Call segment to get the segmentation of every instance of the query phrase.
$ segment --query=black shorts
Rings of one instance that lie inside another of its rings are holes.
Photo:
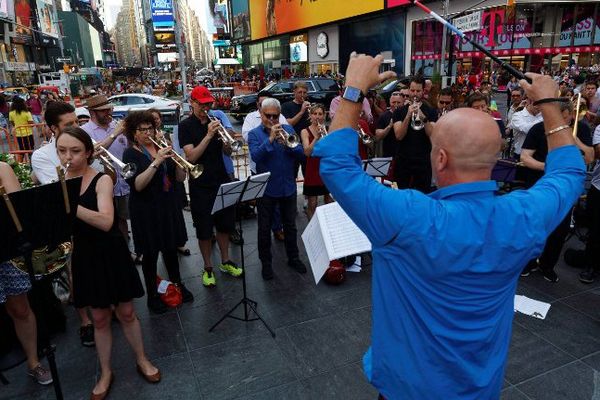
[[[228,207],[213,214],[211,214],[213,206],[219,187],[196,187],[190,186],[190,205],[193,223],[196,230],[196,235],[198,240],[209,240],[212,236],[214,227],[218,233],[230,233],[234,231],[235,227],[235,211],[234,206]]]

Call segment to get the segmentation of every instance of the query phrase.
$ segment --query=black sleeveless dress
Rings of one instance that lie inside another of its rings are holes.
[[[109,231],[105,232],[77,219],[74,225],[73,236],[72,273],[73,279],[73,294],[75,307],[79,308],[89,306],[96,308],[104,308],[144,296],[144,291],[137,270],[131,258],[129,250],[125,241],[117,226],[117,218],[115,217],[113,225]],[[99,172],[92,180],[89,186],[79,199],[79,205],[98,212],[96,189],[97,182],[103,174]]]

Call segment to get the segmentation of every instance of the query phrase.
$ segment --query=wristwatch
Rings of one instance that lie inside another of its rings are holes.
[[[362,103],[365,96],[364,95],[361,90],[355,87],[350,86],[346,86],[344,92],[342,96],[342,98],[355,103]]]

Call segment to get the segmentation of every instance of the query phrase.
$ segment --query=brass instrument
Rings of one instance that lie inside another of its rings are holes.
[[[321,137],[325,137],[328,133],[325,124],[320,124],[322,123],[317,122],[317,129]]]
[[[218,122],[219,124],[217,131],[220,136],[221,141],[226,144],[229,145],[234,152],[237,152],[242,149],[243,145],[243,141],[234,139],[230,134],[224,127],[219,119],[207,113],[208,118],[212,122]]]
[[[359,125],[357,130],[358,136],[359,134],[360,139],[364,145],[371,145],[373,142],[373,138],[366,133]]]
[[[291,134],[287,132],[282,128],[284,127],[279,126],[276,130],[276,132],[283,140],[286,146],[290,148],[295,148],[300,144],[300,140],[296,134]]]
[[[94,144],[95,148],[104,151],[98,157],[98,158],[105,168],[109,170],[113,176],[116,172],[114,166],[112,165],[113,161],[120,169],[120,175],[125,179],[133,177],[137,171],[137,167],[136,164],[132,163],[125,164],[115,156],[109,152],[102,146],[98,145],[98,142],[92,138],[92,143]]]
[[[191,177],[194,179],[198,178],[203,172],[203,166],[200,164],[193,164],[186,160],[180,155],[174,151],[172,153],[173,157],[172,159],[179,168],[183,169],[189,172]],[[149,135],[149,140],[159,149],[163,149],[169,146],[165,142],[158,142]]]
[[[411,126],[413,130],[421,130],[423,129],[425,125],[423,121],[422,121],[420,117],[419,110],[415,111],[412,115]],[[412,102],[411,105],[419,105],[419,109],[420,109],[421,102],[417,101],[417,97],[414,97]]]
[[[573,124],[573,137],[576,138],[577,136],[578,127],[578,123],[584,118],[587,113],[587,103],[584,108],[581,103],[581,93],[578,93],[577,96],[575,108],[575,118]],[[585,112],[582,113],[582,112],[585,108]]]

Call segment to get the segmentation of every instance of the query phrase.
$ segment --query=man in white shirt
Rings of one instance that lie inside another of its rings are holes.
[[[513,140],[512,144],[514,156],[518,159],[520,158],[522,146],[529,130],[532,126],[542,121],[543,119],[542,115],[537,107],[532,104],[531,100],[528,99],[526,107],[522,110],[514,113],[508,128],[513,130]]]
[[[41,184],[45,184],[50,183],[58,179],[56,168],[60,163],[56,150],[55,142],[55,138],[63,129],[73,126],[78,126],[78,120],[75,113],[75,109],[68,103],[56,101],[58,102],[49,102],[46,107],[44,118],[52,134],[49,142],[33,152],[31,159],[31,163],[34,175]]]

